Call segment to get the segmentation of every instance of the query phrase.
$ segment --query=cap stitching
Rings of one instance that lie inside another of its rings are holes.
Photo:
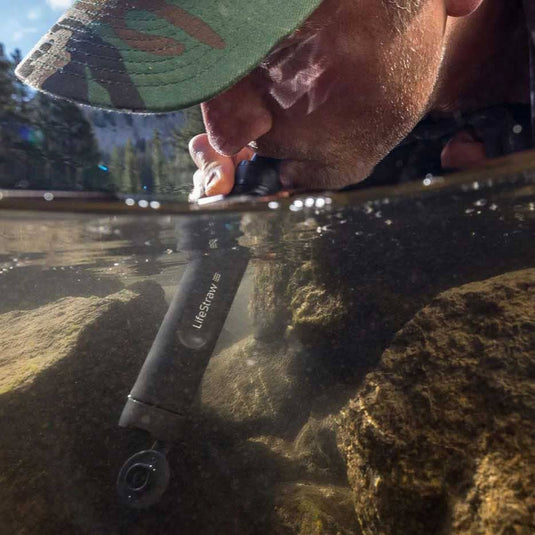
[[[119,52],[127,52],[132,51],[132,47],[126,48],[120,48],[114,45],[98,44],[91,44],[92,48],[98,47],[106,49],[115,50]],[[63,24],[61,20],[55,24],[68,31],[84,35],[88,33],[76,28],[72,28]],[[193,50],[198,48],[202,45],[210,47],[209,46],[197,40],[188,50]],[[99,58],[102,56],[81,51],[77,51],[89,57]],[[169,50],[173,47],[162,47],[164,48],[154,49],[155,52]],[[249,24],[245,20],[244,23],[236,27],[238,31]],[[165,61],[171,58],[162,58],[151,62],[152,63],[156,63]],[[147,42],[152,40],[150,39],[140,38],[135,41],[142,42]],[[81,39],[71,38],[77,42],[84,42]],[[49,39],[53,38],[54,33],[49,32]],[[171,39],[171,37],[163,36],[157,36],[156,34],[155,38],[161,37]],[[49,54],[56,58],[51,52],[45,52],[45,54]],[[124,29],[132,29],[125,25]],[[140,51],[140,52],[149,53],[151,52]],[[117,38],[122,40],[118,35]],[[99,36],[103,39],[105,37]],[[186,66],[191,64],[187,63]],[[211,47],[212,50],[216,50]],[[226,50],[231,50],[227,48]]]
[[[86,23],[81,20],[77,21],[86,27],[90,27],[96,21],[100,21],[106,17],[113,20],[123,21],[127,20],[123,17],[112,16],[112,12],[108,11],[104,13],[100,12],[93,14],[78,8],[74,5],[72,9],[65,14],[56,24],[66,30],[83,33],[83,31],[76,28],[71,28],[64,24],[64,21],[70,18],[74,18],[76,21],[76,15],[73,11],[77,11],[91,17],[91,22]],[[153,17],[147,18],[138,17],[135,21],[144,22],[148,22],[152,21],[156,22],[164,17],[158,17],[157,15],[153,15]],[[168,21],[167,26],[179,28],[187,34],[188,32]],[[156,28],[151,29],[151,31],[157,31],[167,27],[162,25]],[[84,2],[94,6],[101,6],[97,3],[93,3],[83,0]],[[242,25],[238,26],[238,30],[250,23],[245,21]],[[141,9],[138,11],[144,11],[150,13],[152,12],[148,9]],[[127,25],[123,25],[124,29],[134,29]],[[139,41],[145,41],[142,37]],[[193,16],[200,18],[197,14]],[[228,25],[224,24],[225,29]],[[113,45],[108,48],[114,48]],[[189,4],[193,7],[193,3]],[[157,36],[161,38],[165,36]],[[148,41],[151,39],[145,39]]]
[[[78,11],[88,15],[88,11],[85,11],[78,6],[83,3],[88,5],[102,8],[102,3],[98,2],[92,2],[89,0],[82,0],[75,3],[71,8],[67,10],[66,14]],[[195,8],[195,2],[184,2],[187,5],[179,6],[184,10],[189,12],[188,8]],[[150,9],[139,8],[137,7],[132,7],[133,10],[145,11],[150,12]],[[113,10],[107,10],[104,8],[97,12],[98,15],[104,11],[107,13],[113,12]],[[119,17],[114,17],[115,19],[119,19]],[[198,16],[197,14],[193,16]]]
[[[119,52],[125,52],[135,50],[133,47],[125,48],[119,48],[112,45],[110,46],[99,44],[91,44],[91,48],[98,48],[118,51]],[[77,50],[77,52],[91,57],[103,57],[96,54],[92,54],[88,52]],[[88,41],[83,39],[79,39],[71,37],[71,39],[77,43],[87,43]],[[152,49],[157,52],[160,51],[169,50],[173,47],[162,47],[164,48]],[[190,49],[190,50],[201,47],[198,44],[193,44]],[[150,41],[150,39],[135,39],[139,42]],[[139,50],[139,52],[146,53],[151,53],[147,51]],[[163,61],[163,58],[156,61]],[[48,55],[48,51],[44,53]],[[155,36],[156,38],[161,36]],[[177,40],[177,43],[181,44],[183,43],[179,43]]]
[[[85,34],[90,32],[85,31],[75,27],[72,27],[64,23],[64,19],[62,19],[54,25],[66,30],[79,33]],[[150,28],[150,31],[159,31],[171,25],[172,27],[177,27],[171,24],[166,25],[162,25],[157,27]],[[134,30],[130,27],[125,25],[121,27],[128,30]],[[84,24],[85,28],[90,28],[91,24]],[[49,31],[48,35],[53,36],[55,32]],[[153,37],[168,37],[166,36],[157,35]],[[147,19],[141,22],[147,22],[150,19]],[[150,40],[141,38],[138,40]],[[106,47],[113,48],[113,45]],[[98,45],[104,47],[107,45]],[[134,31],[139,31],[138,29]],[[183,30],[186,34],[185,30]]]
[[[164,58],[137,62],[126,62],[129,63],[133,63],[145,65],[149,65],[173,60],[173,57]],[[182,67],[189,67],[192,63],[197,62],[205,56],[209,51],[207,50],[202,56],[190,61],[182,63]],[[107,59],[100,56],[78,50],[77,53],[93,58],[102,59]],[[65,58],[47,50],[45,54],[49,57],[60,60],[64,60]],[[138,72],[134,72],[127,69],[127,74],[137,75],[164,74],[161,72],[154,73]],[[123,73],[123,71],[103,67],[99,67],[98,70],[113,73]],[[70,59],[68,63],[84,66],[89,66],[87,63],[73,59]],[[226,50],[231,51],[237,47],[232,47]]]
[[[99,44],[91,44],[92,48],[96,47],[108,49],[112,49],[120,51],[127,51],[133,48],[119,48],[113,45]],[[84,35],[88,35],[89,32],[85,32],[76,28],[72,28],[59,22],[55,24],[65,30],[78,33]],[[141,38],[136,38],[136,41],[141,42],[147,42],[153,39],[139,37]],[[154,38],[160,38],[173,39],[172,37],[157,35],[155,35]],[[49,33],[50,38],[53,38],[54,33]],[[131,30],[132,28],[125,26],[124,29]],[[197,43],[192,46],[196,47],[201,46]],[[77,42],[84,42],[80,39],[76,39]],[[164,50],[170,47],[165,47],[167,48],[157,49],[158,50]],[[158,30],[164,27],[162,25]],[[105,37],[99,36],[103,39]],[[121,38],[117,36],[119,39]]]
[[[167,86],[191,80],[208,71],[217,61],[213,61],[208,67],[187,78],[183,78],[168,82],[159,82],[153,85],[134,83],[135,86],[139,88],[150,88],[158,86]],[[101,69],[94,69],[115,74],[156,76],[163,74],[161,73],[133,73],[116,70],[100,68]],[[61,72],[62,76],[86,79],[86,76],[73,73]],[[110,80],[106,80],[106,83],[117,85],[124,85],[124,82]],[[88,66],[86,63],[70,60],[70,63],[75,63],[79,65]],[[51,56],[57,59],[65,59],[51,53],[47,53]],[[191,65],[192,61],[182,65],[187,66]],[[147,64],[156,63],[152,61],[142,63]],[[100,82],[104,80],[95,79],[96,82]],[[236,47],[229,49],[232,50]]]
[[[173,59],[173,57],[170,57],[166,58],[162,58],[140,62],[133,62],[131,63],[152,64],[161,63],[169,61]],[[77,53],[93,58],[102,59],[102,56],[94,54],[81,50],[77,50]],[[207,49],[206,51],[201,57],[181,64],[184,67],[189,67],[192,63],[197,62],[205,56],[208,51]],[[59,56],[50,51],[46,51],[43,55],[55,58],[55,59],[64,60],[64,57]],[[99,70],[112,73],[122,73],[122,71],[102,67]],[[126,74],[138,75],[163,74],[161,73],[154,73],[134,72],[130,71]],[[132,48],[122,49],[116,48],[113,45],[105,48],[113,49],[119,52],[126,51],[132,51]],[[86,66],[88,64],[70,58],[69,63]],[[191,46],[190,51],[201,47],[200,43],[196,43]],[[236,44],[235,46],[225,49],[226,52],[232,51],[236,49]],[[156,49],[154,51],[161,51],[168,50],[169,46],[164,48]],[[239,29],[247,25],[246,22],[237,28]],[[150,54],[150,52],[139,51],[142,53]],[[77,75],[72,75],[83,78],[85,76]],[[80,33],[84,33],[78,30],[76,30]],[[209,48],[211,50],[217,50],[215,49]],[[104,47],[106,45],[99,45]],[[175,55],[174,57],[181,57]],[[140,87],[144,87],[137,84]]]

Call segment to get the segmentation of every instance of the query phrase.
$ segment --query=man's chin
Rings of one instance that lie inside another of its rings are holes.
[[[280,170],[280,177],[283,187],[289,189],[337,190],[364,180],[369,174],[373,170],[362,164],[356,164],[347,169],[327,165],[316,161],[283,159]]]

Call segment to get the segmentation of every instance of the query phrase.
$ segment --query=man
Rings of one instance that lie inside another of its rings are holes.
[[[203,0],[191,6],[186,2],[101,0],[89,3],[81,0],[66,14],[20,66],[17,74],[35,87],[81,102],[134,111],[162,111],[180,108],[201,101],[207,133],[191,140],[190,151],[199,169],[194,178],[196,196],[228,193],[232,188],[236,163],[257,153],[282,159],[281,180],[287,188],[342,188],[367,178],[382,159],[408,135],[423,117],[461,116],[474,110],[529,103],[528,41],[521,0],[300,0],[289,1]],[[484,140],[470,121],[461,122],[440,155],[442,168],[462,168],[478,164],[487,157]]]

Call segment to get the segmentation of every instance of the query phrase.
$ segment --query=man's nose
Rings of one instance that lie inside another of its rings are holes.
[[[242,80],[223,93],[202,104],[203,117],[210,143],[215,150],[223,155],[230,156],[236,153],[250,142],[255,140],[265,134],[271,129],[273,117],[266,105],[260,83],[253,73]]]

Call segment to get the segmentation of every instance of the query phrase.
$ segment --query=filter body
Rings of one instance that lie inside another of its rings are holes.
[[[180,432],[181,419],[192,403],[241,281],[248,263],[249,255],[246,249],[237,246],[231,249],[192,252],[192,258],[183,276],[146,359],[125,405],[119,423],[122,427],[137,427],[150,432],[154,438],[161,440],[174,440]]]

